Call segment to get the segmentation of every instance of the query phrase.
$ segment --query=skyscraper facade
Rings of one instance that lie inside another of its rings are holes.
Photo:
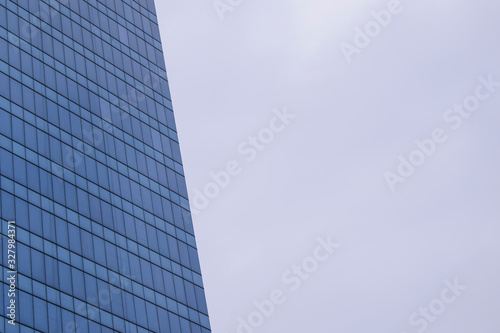
[[[0,161],[1,273],[0,298],[2,302],[0,332],[90,332],[141,332],[210,333],[209,321],[179,147],[154,4],[153,0],[0,0]]]

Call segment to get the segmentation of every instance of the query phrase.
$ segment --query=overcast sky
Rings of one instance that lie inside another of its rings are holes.
[[[192,210],[198,211],[193,217],[212,327],[214,333],[361,333],[443,332],[466,333],[496,333],[500,331],[500,271],[499,267],[500,167],[500,75],[499,2],[495,0],[385,1],[335,0],[221,0],[216,10],[211,0],[157,1],[157,9]],[[219,175],[219,185],[213,183],[210,173]]]

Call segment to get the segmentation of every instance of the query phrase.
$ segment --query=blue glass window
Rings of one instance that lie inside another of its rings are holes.
[[[180,153],[176,134],[167,81],[163,77],[164,64],[153,0],[142,0],[128,3],[106,0],[99,2],[61,2],[54,6],[46,1],[20,0],[0,3],[0,25],[4,32],[0,40],[0,86],[0,174],[0,214],[3,219],[15,219],[18,231],[18,271],[21,275],[19,301],[21,309],[17,332],[83,332],[202,332],[197,310],[207,313],[203,289],[187,280],[193,280],[192,270],[199,273],[197,250],[185,243],[187,232],[192,245],[193,231],[189,212],[170,200],[179,201],[176,193],[187,198],[184,176],[174,171],[171,159],[164,162],[162,153],[180,163]],[[209,332],[206,317],[202,317],[205,332]],[[1,288],[0,297],[6,296]]]

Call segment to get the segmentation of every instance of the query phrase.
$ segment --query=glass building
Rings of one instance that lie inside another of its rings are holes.
[[[94,333],[99,332],[210,332],[209,322],[167,78],[153,0],[0,0],[0,154],[1,280],[0,297],[2,304],[0,332]]]

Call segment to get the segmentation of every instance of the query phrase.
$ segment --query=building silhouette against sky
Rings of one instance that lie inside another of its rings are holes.
[[[0,185],[2,245],[0,252],[2,261],[0,297],[2,301],[0,332],[174,332],[210,333],[209,322],[172,107],[154,4],[153,0],[14,0],[0,0]]]

